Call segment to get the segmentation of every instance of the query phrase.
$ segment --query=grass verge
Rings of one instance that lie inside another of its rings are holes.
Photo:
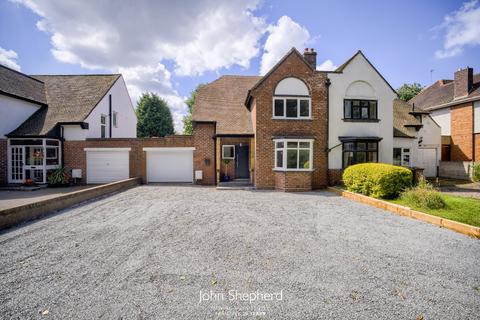
[[[399,198],[392,200],[383,200],[409,207],[415,210],[419,211],[440,217],[471,225],[473,226],[480,227],[480,199],[461,197],[443,194],[442,195],[447,207],[440,209],[427,209],[418,207]]]

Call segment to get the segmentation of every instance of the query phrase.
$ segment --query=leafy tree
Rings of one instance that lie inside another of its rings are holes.
[[[408,101],[414,97],[424,88],[421,84],[417,83],[410,84],[406,83],[404,83],[401,87],[397,89],[397,92],[401,100]]]
[[[201,83],[196,88],[196,89],[191,92],[190,96],[185,102],[188,106],[188,113],[184,116],[183,121],[183,133],[189,135],[189,134],[193,134],[192,117],[193,109],[195,102],[196,96],[198,92],[202,87],[206,85],[207,84]]]
[[[161,137],[175,133],[171,112],[167,102],[154,93],[143,93],[137,104],[136,113],[138,121],[137,126],[137,137]]]

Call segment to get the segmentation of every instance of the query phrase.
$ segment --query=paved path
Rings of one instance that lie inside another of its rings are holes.
[[[206,318],[237,319],[414,319],[422,315],[426,319],[477,319],[480,311],[480,241],[421,222],[398,216],[323,192],[292,194],[272,192],[218,191],[212,188],[169,186],[141,186],[106,198],[67,210],[55,215],[0,234],[0,316],[6,319],[98,319],[202,319]],[[242,293],[252,294],[252,303],[246,301]],[[208,301],[199,302],[200,292]]]

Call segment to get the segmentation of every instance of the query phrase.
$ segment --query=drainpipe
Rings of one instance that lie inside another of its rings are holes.
[[[330,153],[329,144],[329,90],[331,83],[331,82],[327,74],[327,80],[326,78],[325,84],[327,88],[326,93],[327,91],[327,98],[326,96],[327,104],[327,116],[326,114],[327,124],[326,134],[327,140],[326,154],[327,168],[327,186],[330,185],[330,181],[329,164],[329,151]]]
[[[109,137],[112,138],[112,96],[113,95],[109,94]]]

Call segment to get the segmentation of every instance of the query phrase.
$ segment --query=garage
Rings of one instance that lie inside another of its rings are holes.
[[[425,177],[436,177],[437,175],[437,167],[438,161],[437,150],[435,149],[419,148],[418,151],[418,166],[422,168],[424,168],[424,173]]]
[[[87,183],[107,183],[127,179],[129,178],[129,153],[131,148],[85,148],[87,163]]]
[[[147,182],[186,182],[193,183],[193,155],[194,147],[161,147],[159,148],[145,148],[143,149],[146,153]]]

